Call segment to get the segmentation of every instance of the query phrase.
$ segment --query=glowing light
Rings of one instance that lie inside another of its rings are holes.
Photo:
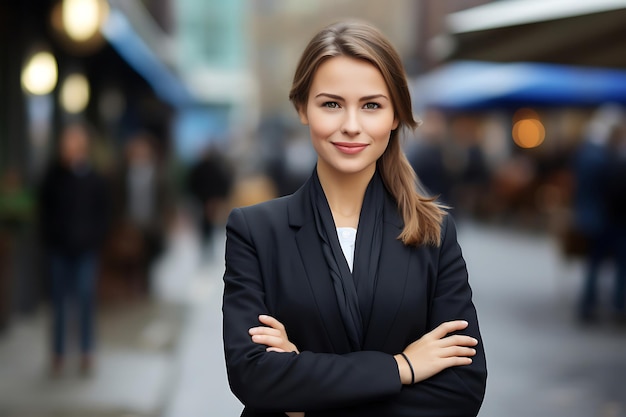
[[[40,52],[33,55],[26,64],[22,72],[21,81],[24,90],[35,95],[45,95],[53,91],[57,83],[58,77],[58,69],[55,57],[50,52]]]
[[[99,0],[63,0],[62,9],[62,18],[63,26],[69,37],[74,40],[79,42],[88,40],[96,34],[103,19],[103,6]]]
[[[60,101],[63,108],[69,113],[75,114],[83,111],[86,107],[89,101],[90,95],[90,90],[89,83],[85,76],[81,74],[70,74],[65,80],[62,85],[60,93]]]
[[[542,144],[545,138],[545,129],[542,123],[536,119],[522,119],[515,123],[512,130],[513,141],[519,146],[523,148],[535,148]]]

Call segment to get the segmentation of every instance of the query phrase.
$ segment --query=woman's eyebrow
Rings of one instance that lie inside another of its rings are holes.
[[[327,93],[326,93],[323,92],[316,95],[315,98],[324,97],[325,97],[336,100],[343,100],[343,97],[342,97],[338,95]]]
[[[365,101],[374,100],[382,98],[388,100],[390,99],[385,95],[383,94],[375,94],[373,95],[365,96],[360,99],[361,101]]]
[[[374,94],[372,95],[365,96],[360,98],[360,101],[366,101],[378,99],[382,98],[388,100],[390,99],[385,95],[383,94]],[[329,93],[323,93],[323,92],[316,95],[315,98],[324,97],[325,97],[336,100],[344,100],[344,98],[338,95],[333,94]]]

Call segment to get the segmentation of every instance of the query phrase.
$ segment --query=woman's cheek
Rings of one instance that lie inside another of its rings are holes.
[[[337,127],[336,118],[331,115],[316,115],[311,118],[309,126],[310,128],[311,134],[320,139],[325,139],[331,136],[338,129]]]

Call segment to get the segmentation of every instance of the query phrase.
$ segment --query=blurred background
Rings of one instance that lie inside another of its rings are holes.
[[[406,138],[405,151],[427,190],[453,207],[481,322],[490,374],[482,416],[626,416],[626,320],[623,289],[626,281],[625,204],[626,0],[386,0],[23,0],[0,3],[0,417],[149,416],[236,416],[243,407],[228,389],[221,342],[221,300],[225,219],[230,209],[293,192],[311,172],[316,157],[287,97],[297,60],[310,37],[323,26],[346,16],[368,20],[388,35],[402,56],[412,89],[415,114],[425,123]],[[95,351],[89,362],[79,362],[77,313],[69,309],[68,354],[63,369],[56,369],[51,353],[55,294],[54,266],[59,245],[71,245],[94,260]],[[67,128],[78,124],[87,140],[71,147]],[[76,181],[59,180],[58,168]]]

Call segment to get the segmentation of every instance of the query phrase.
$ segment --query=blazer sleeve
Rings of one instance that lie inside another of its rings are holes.
[[[307,417],[340,417],[385,416],[406,417],[419,416],[462,417],[475,417],[479,412],[485,393],[487,373],[484,349],[479,329],[476,311],[472,301],[472,292],[469,285],[467,269],[458,243],[454,222],[450,216],[445,217],[443,231],[443,239],[438,258],[438,272],[431,289],[429,312],[429,328],[433,329],[443,322],[460,319],[468,321],[469,327],[458,333],[469,335],[477,339],[479,343],[476,347],[476,354],[471,365],[448,368],[426,380],[410,386],[403,386],[401,392],[383,401],[346,409],[339,409],[322,413],[307,413]]]
[[[453,220],[449,215],[444,219],[443,238],[438,257],[438,272],[431,290],[429,313],[429,328],[433,329],[443,322],[462,319],[469,323],[468,327],[458,333],[472,336],[477,339],[476,353],[471,365],[448,368],[428,379],[412,386],[403,387],[402,392],[393,402],[398,411],[407,410],[396,415],[416,415],[473,417],[478,414],[485,394],[487,373],[484,348],[480,333],[477,315],[472,299],[472,291],[469,284],[467,268],[457,238],[456,228]]]
[[[272,270],[264,264],[273,260],[261,258],[257,249],[263,245],[271,244],[270,237],[261,237],[259,232],[253,235],[243,209],[234,209],[227,222],[226,267],[224,276],[223,317],[223,331],[226,365],[231,390],[246,407],[266,412],[277,411],[327,410],[348,407],[391,396],[400,392],[402,388],[396,363],[392,355],[383,352],[365,351],[346,354],[316,353],[304,350],[300,354],[288,353],[266,352],[265,346],[252,343],[247,329],[259,325],[258,314],[267,313],[264,282],[273,282],[263,276],[263,271]]]

